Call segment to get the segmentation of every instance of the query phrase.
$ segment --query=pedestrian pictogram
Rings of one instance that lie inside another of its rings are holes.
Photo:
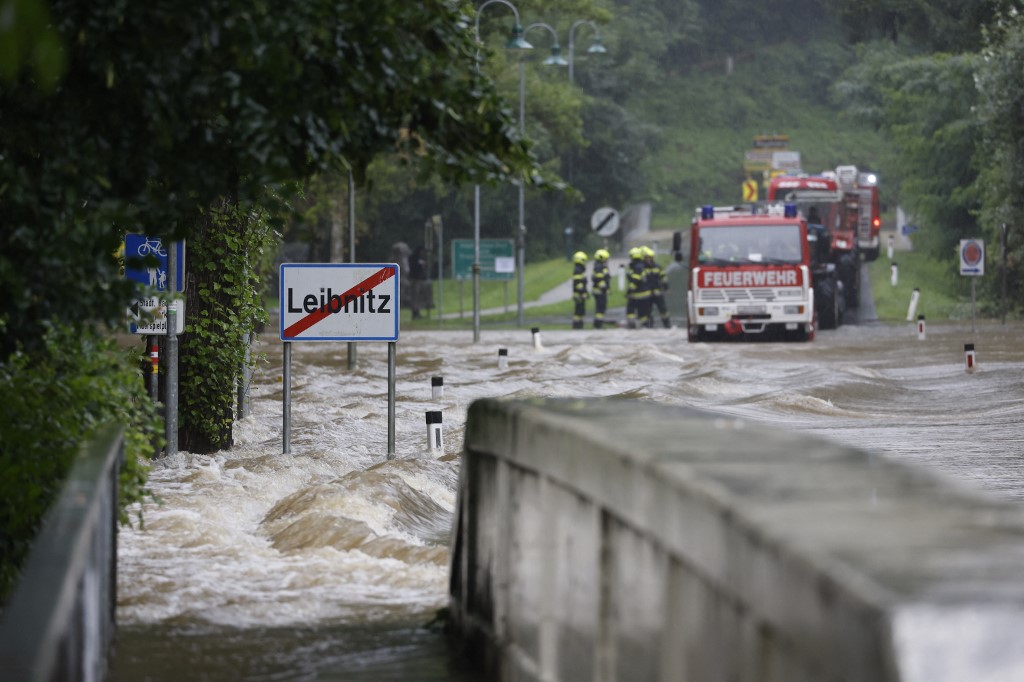
[[[124,254],[125,258],[125,278],[160,291],[166,291],[168,282],[168,251],[161,238],[138,234],[126,234]],[[176,258],[176,292],[184,291],[185,247],[184,241],[173,242],[177,247]],[[144,259],[151,262],[143,262]]]

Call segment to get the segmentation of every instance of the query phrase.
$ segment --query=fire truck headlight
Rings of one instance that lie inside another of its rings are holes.
[[[704,307],[702,308],[698,308],[698,314],[702,316],[719,316],[719,311],[718,307]]]
[[[783,307],[783,313],[788,315],[799,314],[803,314],[805,309],[803,305],[787,305]]]
[[[848,241],[844,239],[837,239],[835,243],[837,248],[846,249],[850,246]]]

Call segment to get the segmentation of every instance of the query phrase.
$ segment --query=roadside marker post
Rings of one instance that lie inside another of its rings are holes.
[[[280,337],[284,344],[283,453],[290,454],[291,372],[291,343],[297,341],[375,341],[388,342],[388,459],[393,459],[395,452],[395,347],[399,336],[400,288],[400,269],[396,263],[355,264],[351,263],[285,263],[280,266]]]

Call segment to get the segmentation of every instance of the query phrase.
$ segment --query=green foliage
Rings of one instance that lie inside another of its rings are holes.
[[[57,324],[49,328],[37,352],[15,351],[0,363],[0,456],[0,602],[4,599],[16,581],[19,569],[45,514],[62,489],[64,479],[82,443],[87,442],[96,427],[112,419],[125,426],[126,459],[121,472],[119,498],[123,523],[129,519],[125,508],[143,498],[147,460],[153,455],[153,444],[161,442],[161,422],[140,378],[140,354],[118,349],[113,341],[88,328],[83,330]]]
[[[868,125],[842,118],[829,90],[853,56],[850,50],[829,41],[816,41],[802,47],[790,44],[762,48],[748,58],[738,59],[730,75],[722,64],[673,78],[669,85],[647,95],[642,106],[663,131],[662,143],[644,162],[659,227],[680,229],[689,223],[694,207],[708,202],[723,204],[740,200],[740,185],[744,178],[743,156],[755,135],[767,133],[788,134],[790,148],[800,151],[806,172],[817,172],[847,163],[878,170],[884,158],[884,137]]]
[[[981,186],[985,188],[980,221],[989,253],[998,254],[999,266],[989,270],[994,276],[984,277],[981,283],[990,300],[999,302],[1000,312],[1021,312],[1024,308],[1024,241],[1021,234],[1024,223],[1024,148],[1021,144],[1024,136],[1024,20],[1019,15],[1004,18],[992,28],[989,45],[984,51],[978,66],[976,81],[980,96],[977,112],[984,130],[984,164]],[[1002,261],[1005,247],[1005,267]],[[1008,310],[1002,310],[1004,300]]]
[[[180,446],[191,452],[206,453],[230,447],[236,382],[247,359],[244,338],[268,320],[262,301],[264,267],[278,245],[277,236],[270,227],[264,211],[223,202],[205,213],[198,236],[189,244],[189,298],[186,310],[196,311],[189,315],[185,333],[181,339],[179,416],[182,435]],[[257,358],[248,360],[254,366]]]
[[[923,315],[929,320],[970,319],[970,278],[958,275],[958,258],[955,252],[947,252],[941,259],[917,250],[895,252],[894,259],[898,268],[897,287],[891,285],[891,262],[883,257],[872,262],[869,266],[870,283],[878,319],[885,322],[905,323],[913,290],[919,288],[919,299],[915,315]]]
[[[48,91],[55,87],[66,66],[61,40],[52,26],[46,4],[41,0],[0,0],[0,77],[0,81],[12,82],[22,68],[30,67],[34,78]]]
[[[917,246],[937,256],[946,254],[961,238],[977,235],[976,215],[980,205],[979,170],[983,162],[980,156],[982,130],[974,109],[979,97],[973,80],[979,59],[974,55],[934,55],[902,57],[891,51],[882,52],[865,60],[847,74],[847,80],[836,90],[843,101],[854,102],[861,98],[870,104],[862,110],[881,126],[894,145],[884,176],[891,176],[898,181],[901,204],[922,228]]]
[[[854,2],[847,0],[824,0],[824,4],[839,19],[852,43],[883,39],[894,42],[907,42],[922,50],[948,52],[975,51],[982,45],[984,27],[990,24],[996,16],[1012,7],[1020,8],[1021,3],[1016,0],[861,0]]]
[[[66,76],[53,94],[42,91],[30,73],[19,70],[16,80],[0,83],[0,225],[0,321],[31,349],[50,318],[116,321],[130,297],[130,286],[119,284],[111,257],[120,231],[133,229],[185,237],[202,209],[229,195],[245,206],[268,201],[264,188],[350,167],[359,175],[378,152],[392,151],[450,181],[496,182],[518,177],[534,183],[533,164],[527,145],[518,139],[511,114],[489,80],[476,69],[475,43],[460,8],[446,0],[409,3],[398,0],[365,0],[340,4],[325,0],[298,0],[282,13],[278,7],[231,0],[133,3],[56,0],[52,5],[53,26],[63,42],[68,66]],[[0,336],[0,352],[11,353],[13,335]]]

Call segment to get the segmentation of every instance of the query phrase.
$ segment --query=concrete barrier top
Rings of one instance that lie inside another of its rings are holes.
[[[805,434],[697,410],[615,399],[539,399],[535,400],[480,400],[470,406],[465,438],[465,451],[490,455],[547,478],[585,498],[596,500],[612,515],[659,542],[797,637],[811,628],[831,626],[828,620],[797,613],[802,596],[768,587],[765,576],[783,567],[794,583],[811,581],[817,602],[833,599],[855,603],[865,619],[881,619],[889,630],[897,680],[988,679],[969,675],[998,663],[1001,670],[1024,671],[1024,555],[1024,511],[937,473]],[[744,539],[743,552],[772,555],[773,567],[739,556],[736,544],[722,540],[721,524],[730,523]]]

